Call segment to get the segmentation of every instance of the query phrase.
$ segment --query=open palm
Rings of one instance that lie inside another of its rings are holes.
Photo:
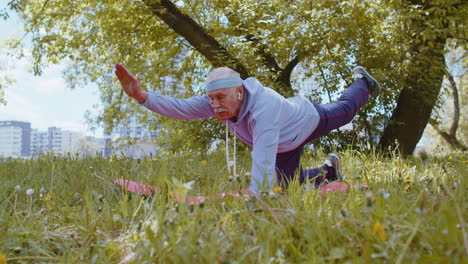
[[[123,89],[127,95],[131,97],[136,99],[141,102],[145,100],[146,98],[146,93],[142,90],[139,82],[134,75],[133,75],[121,64],[117,63],[115,67],[115,73],[120,82]]]

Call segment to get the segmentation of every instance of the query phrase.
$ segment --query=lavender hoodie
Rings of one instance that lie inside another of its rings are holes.
[[[311,102],[302,96],[297,96],[286,99],[275,91],[263,86],[256,78],[248,78],[242,82],[245,89],[243,104],[236,122],[229,120],[223,121],[235,135],[246,144],[253,148],[251,153],[252,159],[251,180],[250,189],[256,196],[262,191],[269,192],[273,185],[273,178],[275,170],[276,154],[292,150],[301,145],[316,128],[319,121],[319,114]],[[142,105],[156,113],[173,118],[184,119],[192,119],[207,118],[216,116],[210,105],[208,95],[196,96],[186,99],[181,99],[163,95],[157,91],[148,93],[148,98]]]

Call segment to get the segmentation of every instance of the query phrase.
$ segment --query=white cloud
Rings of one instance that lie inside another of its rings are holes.
[[[35,78],[34,84],[32,85],[34,90],[39,93],[50,95],[57,94],[55,93],[61,92],[68,88],[66,88],[66,86],[65,81],[61,78]]]
[[[65,66],[61,64],[52,65],[45,69],[44,70],[41,76],[34,76],[31,70],[32,64],[29,50],[26,55],[26,56],[20,59],[14,59],[10,58],[6,59],[8,64],[6,74],[8,74],[17,82],[10,88],[23,90],[26,89],[40,94],[51,95],[64,91],[67,89],[65,81],[62,77],[61,74]]]
[[[40,126],[45,124],[45,120],[42,119],[43,115],[38,107],[36,107],[34,103],[29,101],[28,98],[15,93],[13,89],[7,89],[5,93],[5,98],[7,102],[7,106],[1,105],[0,108],[0,115],[2,120],[9,120],[26,121],[30,122],[34,121],[35,124]]]

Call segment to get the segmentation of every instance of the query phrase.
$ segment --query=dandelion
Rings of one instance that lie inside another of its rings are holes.
[[[201,163],[202,166],[206,166],[207,165],[207,161],[206,160],[202,160]]]
[[[448,161],[451,161],[452,160],[452,156],[449,156],[448,159]]]
[[[26,195],[28,196],[32,196],[34,193],[35,192],[34,189],[29,189],[26,191]]]
[[[379,168],[382,164],[382,162],[380,161],[379,162],[378,160],[377,165]]]
[[[409,183],[410,184],[414,182],[414,181],[410,179],[406,179],[404,182],[405,183]]]
[[[388,236],[386,232],[385,233],[385,228],[383,224],[382,224],[378,221],[376,221],[373,226],[373,232],[380,240],[384,241],[386,240]]]
[[[274,193],[282,193],[283,189],[282,191],[282,187],[278,186],[276,187],[274,187],[273,190]]]
[[[412,186],[409,184],[405,186],[404,189],[405,190],[407,190],[411,188]]]
[[[21,187],[18,185],[15,186],[15,191],[17,192],[21,191]]]
[[[379,191],[378,191],[381,196],[385,199],[388,199],[390,195],[385,189],[379,189]]]

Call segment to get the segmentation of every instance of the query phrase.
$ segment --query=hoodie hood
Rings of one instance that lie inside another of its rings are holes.
[[[244,88],[244,94],[243,103],[240,111],[236,121],[228,120],[224,121],[225,124],[230,127],[235,127],[241,123],[243,122],[241,120],[245,119],[249,111],[252,107],[255,101],[251,98],[255,98],[257,94],[263,86],[262,85],[256,78],[250,77],[242,81],[242,83]]]

